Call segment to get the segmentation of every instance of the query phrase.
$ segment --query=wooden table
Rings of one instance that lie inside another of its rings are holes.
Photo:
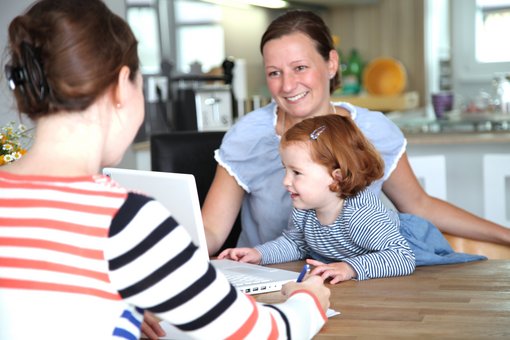
[[[342,314],[330,318],[319,334],[313,339],[334,339],[340,337],[350,339],[413,338],[449,338],[476,339],[498,337],[510,338],[510,260],[490,260],[462,264],[419,267],[412,276],[356,281],[352,280],[335,285],[328,285],[331,289],[331,307]],[[257,301],[274,303],[282,300],[279,293],[255,295]],[[304,262],[293,262],[273,266],[299,272]]]

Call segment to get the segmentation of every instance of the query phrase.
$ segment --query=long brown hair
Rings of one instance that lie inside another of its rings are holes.
[[[116,83],[121,67],[125,65],[130,68],[130,77],[133,82],[140,66],[137,52],[137,42],[128,24],[118,16],[111,12],[101,0],[41,0],[36,2],[23,14],[13,19],[9,26],[8,33],[9,42],[8,51],[10,59],[5,69],[15,95],[19,111],[25,113],[32,119],[61,110],[84,110],[109,88]]]
[[[331,51],[335,49],[331,33],[329,29],[320,16],[310,11],[304,10],[292,10],[284,13],[272,21],[261,38],[260,47],[260,52],[263,53],[263,48],[268,41],[282,37],[294,33],[302,33],[309,37],[313,42],[317,51],[325,61],[329,61],[329,55]],[[330,93],[333,93],[341,84],[340,75],[338,69],[336,74],[330,81]]]
[[[384,173],[384,162],[374,147],[366,138],[350,117],[331,114],[306,119],[290,128],[282,137],[280,147],[284,148],[291,143],[307,143],[310,147],[312,160],[326,167],[331,174],[336,169],[340,169],[340,175],[331,186],[331,190],[338,193],[340,198],[344,198],[355,195],[376,180],[382,177]]]

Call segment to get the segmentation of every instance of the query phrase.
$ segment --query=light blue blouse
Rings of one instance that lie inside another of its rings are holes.
[[[287,226],[292,208],[290,197],[283,185],[284,172],[279,153],[280,136],[276,134],[275,128],[277,119],[277,107],[275,101],[242,117],[226,134],[219,149],[215,153],[215,159],[222,166],[235,178],[237,182],[246,192],[241,210],[242,229],[238,242],[238,247],[252,247],[277,238]],[[404,151],[407,143],[403,134],[397,126],[381,113],[354,106],[347,103],[332,103],[349,111],[354,121],[379,152],[385,163],[385,173],[383,178],[374,182],[369,188],[379,196],[383,182],[391,175]]]

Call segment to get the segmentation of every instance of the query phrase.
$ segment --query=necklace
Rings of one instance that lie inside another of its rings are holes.
[[[283,114],[281,127],[281,135],[282,137],[285,132],[285,125],[286,115],[286,111],[283,111],[282,109]]]
[[[285,132],[286,122],[286,111],[279,109],[282,113],[281,126],[281,135],[282,137]],[[332,110],[332,113],[334,114],[338,113],[336,111],[336,107],[334,106],[332,102],[330,102],[330,106]]]

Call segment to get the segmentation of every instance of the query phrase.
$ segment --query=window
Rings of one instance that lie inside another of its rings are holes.
[[[498,0],[477,0],[476,21],[476,60],[483,63],[502,62],[506,62],[510,61],[510,46],[507,42],[510,29],[510,1]]]
[[[139,42],[138,50],[141,62],[141,69],[143,74],[155,74],[161,72],[160,66],[163,58],[171,61],[174,65],[174,71],[188,73],[191,69],[191,64],[201,64],[203,72],[207,72],[213,67],[220,67],[225,57],[224,33],[221,23],[222,12],[221,6],[196,0],[126,0],[127,8],[127,20]]]
[[[217,5],[197,1],[187,0],[175,0],[175,10],[176,36],[177,41],[176,52],[177,61],[176,64],[177,71],[188,73],[191,69],[191,64],[199,63],[203,72],[208,72],[211,68],[220,66],[225,58],[224,33],[221,23],[221,8]]]
[[[455,86],[458,91],[463,85],[470,85],[472,92],[477,88],[490,88],[492,80],[496,73],[509,72],[510,68],[510,47],[507,42],[507,38],[510,27],[510,0],[452,0],[451,14],[452,22],[452,63],[454,70]]]
[[[140,59],[142,73],[147,74],[152,74],[159,73],[161,60],[159,26],[158,13],[156,0],[148,0],[144,1],[136,0],[127,0],[127,20],[138,41],[138,51]]]

